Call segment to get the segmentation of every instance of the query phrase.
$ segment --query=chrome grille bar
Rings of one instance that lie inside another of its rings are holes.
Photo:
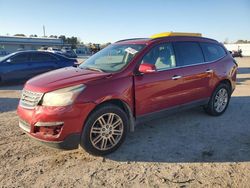
[[[34,92],[26,90],[24,90],[23,89],[22,94],[20,101],[20,106],[22,106],[23,108],[32,109],[36,107],[34,106],[37,106],[43,95],[43,93]]]

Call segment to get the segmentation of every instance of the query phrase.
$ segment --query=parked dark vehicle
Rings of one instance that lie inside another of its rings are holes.
[[[61,51],[63,55],[69,58],[77,58],[77,55],[74,50],[70,49],[62,49]]]
[[[6,51],[2,50],[0,50],[0,56],[3,56],[8,54]]]
[[[71,66],[73,66],[77,64],[77,60],[75,59],[71,59],[54,53],[41,51],[23,51],[19,52],[16,52],[0,58],[0,83],[13,82],[18,82],[26,80],[36,75],[53,70],[60,68]]]
[[[241,49],[237,50],[239,51],[233,50],[231,54],[232,54],[233,57],[243,57],[242,54],[242,50]]]

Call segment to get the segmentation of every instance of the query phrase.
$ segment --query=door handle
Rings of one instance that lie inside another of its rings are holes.
[[[182,76],[176,75],[175,74],[172,78],[172,80],[176,80],[182,78]]]
[[[212,69],[208,69],[207,68],[206,73],[213,73],[213,70]]]

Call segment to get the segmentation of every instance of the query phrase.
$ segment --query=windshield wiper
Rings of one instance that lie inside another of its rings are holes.
[[[82,67],[87,70],[92,70],[102,72],[104,72],[102,69],[94,67]]]

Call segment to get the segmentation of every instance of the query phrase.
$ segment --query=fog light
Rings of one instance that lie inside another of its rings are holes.
[[[41,134],[48,136],[54,136],[58,135],[61,131],[64,123],[62,122],[37,122],[35,125],[35,132],[39,132]]]

